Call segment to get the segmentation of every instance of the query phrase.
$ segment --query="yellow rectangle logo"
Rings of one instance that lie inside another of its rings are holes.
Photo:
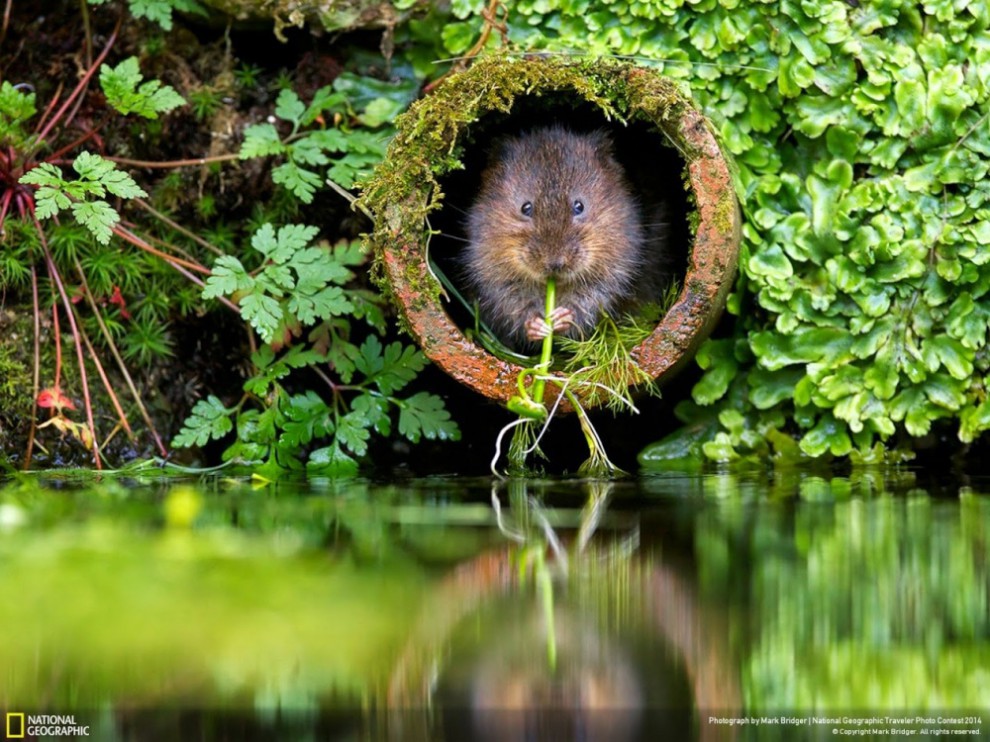
[[[25,713],[12,713],[8,712],[6,715],[6,737],[9,739],[21,739],[25,737]]]

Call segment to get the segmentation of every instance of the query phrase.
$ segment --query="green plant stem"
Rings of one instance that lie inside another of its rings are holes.
[[[553,329],[551,324],[550,330],[542,343],[540,360],[536,368],[540,374],[546,374],[549,370],[552,355],[553,335]],[[555,279],[551,277],[547,280],[544,318],[549,318],[556,305]],[[537,376],[533,386],[533,398],[538,404],[543,402],[545,387],[545,381]]]

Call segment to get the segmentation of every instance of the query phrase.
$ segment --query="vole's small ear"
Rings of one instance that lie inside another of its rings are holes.
[[[486,150],[487,164],[490,165],[496,162],[503,161],[507,155],[510,147],[516,140],[517,138],[502,134],[495,137],[488,143]]]
[[[604,158],[610,158],[615,156],[615,146],[614,141],[610,132],[604,129],[597,129],[590,132],[586,135],[591,146]]]

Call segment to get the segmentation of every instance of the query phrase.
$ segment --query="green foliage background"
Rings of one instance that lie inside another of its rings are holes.
[[[816,0],[773,2],[654,0],[596,3],[585,0],[526,0],[509,4],[509,40],[521,47],[563,52],[633,56],[684,83],[718,128],[724,149],[734,157],[745,220],[740,280],[729,310],[737,316],[733,336],[708,342],[697,358],[705,373],[677,414],[697,432],[692,449],[718,461],[773,455],[884,457],[930,431],[937,420],[949,418],[962,441],[969,442],[990,426],[986,384],[990,273],[990,121],[990,5],[976,1]],[[479,30],[482,0],[457,0],[452,11],[462,22],[445,28],[442,36],[450,54],[463,53]],[[643,453],[648,466],[674,454],[663,443]]]

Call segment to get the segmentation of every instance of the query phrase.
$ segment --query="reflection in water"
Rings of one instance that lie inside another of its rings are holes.
[[[387,718],[389,736],[413,739],[572,740],[706,739],[712,736],[698,721],[699,710],[738,711],[737,673],[728,653],[724,625],[700,606],[688,581],[656,558],[629,558],[630,536],[609,539],[600,547],[591,546],[594,531],[601,523],[610,486],[592,484],[571,553],[567,556],[545,512],[529,497],[525,481],[510,486],[511,517],[501,511],[497,492],[492,496],[501,529],[526,545],[513,551],[487,555],[474,566],[462,565],[431,598],[391,681],[388,707],[403,710]]]
[[[630,740],[640,731],[642,711],[647,702],[642,674],[647,668],[636,666],[620,641],[603,634],[597,626],[573,612],[557,609],[553,615],[556,652],[554,664],[548,659],[546,617],[538,611],[523,616],[515,604],[493,612],[498,616],[494,634],[452,660],[455,664],[440,679],[434,697],[440,707],[451,710],[447,715],[448,738],[455,738],[449,727],[467,726],[472,738],[481,740],[540,739]]]
[[[855,471],[845,478],[794,469],[772,476],[669,476],[604,485],[556,481],[511,483],[497,490],[498,518],[491,504],[491,482],[439,478],[385,486],[364,482],[281,483],[257,488],[221,479],[205,482],[199,511],[180,519],[166,511],[175,482],[60,483],[57,489],[24,479],[0,487],[0,710],[76,715],[100,739],[345,739],[594,738],[607,723],[609,739],[763,739],[764,731],[705,725],[709,713],[721,716],[984,709],[990,694],[990,500],[985,482],[937,490],[921,486],[910,472]]]

